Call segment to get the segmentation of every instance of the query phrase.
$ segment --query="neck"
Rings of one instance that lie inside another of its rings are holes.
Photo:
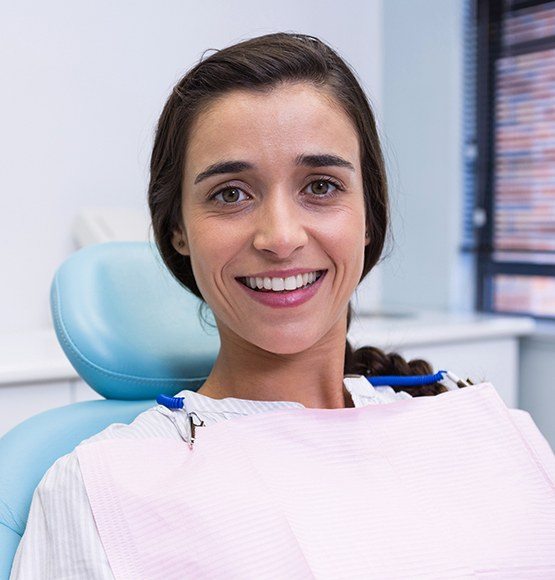
[[[265,401],[289,401],[298,402],[309,408],[341,408],[354,406],[352,400],[343,383],[346,334],[346,328],[344,324],[332,330],[316,344],[302,352],[284,355],[266,351],[242,340],[230,340],[225,332],[220,332],[221,342],[220,352],[209,376],[198,392],[207,396],[218,399],[229,397]]]

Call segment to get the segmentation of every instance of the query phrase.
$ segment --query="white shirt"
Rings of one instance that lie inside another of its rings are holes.
[[[85,579],[90,580],[114,578],[96,527],[76,454],[72,452],[57,460],[45,474],[34,493],[26,528],[15,557],[10,580]],[[114,423],[98,434],[82,442],[86,444],[105,439],[163,437],[182,439],[182,433],[188,433],[187,413],[170,411],[161,405],[157,405],[138,415],[130,425]],[[185,390],[175,395],[184,398],[184,407],[188,413],[193,412],[207,425],[226,419],[287,408],[305,408],[301,403],[286,401],[259,401],[234,398],[214,399],[192,391]],[[361,375],[349,375],[344,378],[345,387],[352,397],[355,407],[392,402],[396,400],[413,398],[406,392],[397,393],[390,387],[374,387]]]

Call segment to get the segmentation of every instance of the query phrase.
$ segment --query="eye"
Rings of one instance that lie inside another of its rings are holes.
[[[231,205],[239,203],[244,199],[239,199],[241,194],[246,195],[244,191],[237,187],[232,186],[228,186],[214,193],[210,198],[211,199],[222,205]],[[221,195],[221,199],[217,198]]]
[[[330,198],[336,196],[337,192],[343,190],[342,186],[336,181],[334,179],[327,177],[321,177],[316,180],[311,182],[305,189],[309,188],[309,193],[318,198]],[[329,190],[331,185],[331,191]]]

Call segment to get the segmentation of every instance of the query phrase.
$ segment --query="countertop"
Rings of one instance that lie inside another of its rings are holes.
[[[505,337],[520,337],[532,334],[536,328],[534,318],[488,314],[433,311],[420,311],[392,314],[379,313],[372,315],[354,316],[347,336],[354,347],[359,347],[367,344],[385,349],[418,346],[429,344],[443,344],[451,342],[465,342]]]

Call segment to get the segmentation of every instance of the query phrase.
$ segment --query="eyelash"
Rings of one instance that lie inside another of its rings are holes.
[[[342,191],[344,190],[340,183],[331,178],[322,176],[308,183],[305,188],[313,184],[313,183],[322,181],[333,185],[336,189],[329,193],[321,195],[311,194],[318,199],[330,199],[338,195],[338,191]],[[240,188],[232,185],[228,185],[223,187],[211,195],[209,197],[209,201],[212,201],[217,204],[223,206],[231,206],[238,205],[243,202],[226,202],[215,199],[217,195],[231,189],[238,189],[244,191]]]

